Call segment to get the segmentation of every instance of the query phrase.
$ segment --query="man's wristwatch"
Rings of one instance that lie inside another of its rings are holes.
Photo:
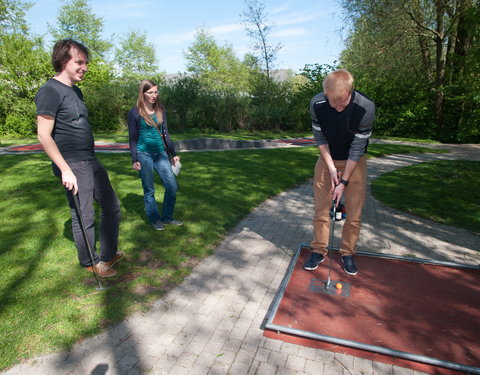
[[[348,185],[349,181],[347,181],[342,178],[340,179],[340,183],[346,186]]]

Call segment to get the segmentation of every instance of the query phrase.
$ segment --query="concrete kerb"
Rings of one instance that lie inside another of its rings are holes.
[[[76,373],[161,374],[267,374],[271,373],[312,374],[342,374],[353,373],[376,374],[420,374],[412,370],[318,349],[306,348],[263,337],[261,328],[293,254],[301,242],[311,242],[313,207],[312,185],[310,181],[266,201],[240,222],[217,248],[214,254],[201,262],[183,282],[154,304],[148,312],[134,314],[118,325],[98,335],[80,342],[67,352],[38,357],[7,370],[3,374],[59,374]],[[396,254],[415,253],[419,257],[478,263],[479,237],[464,231],[416,218],[385,208],[368,194],[361,239],[358,248],[369,246],[371,250]],[[472,159],[471,147],[459,153],[456,144],[450,154],[397,155],[369,161],[369,181],[381,174],[399,167],[430,160],[462,158]],[[480,150],[477,144],[472,146],[473,150]]]
[[[295,139],[287,140],[280,139],[276,140],[242,140],[211,138],[195,138],[186,140],[174,141],[175,148],[177,152],[193,152],[216,151],[236,150],[247,149],[275,148],[296,147],[304,146],[301,144],[295,144]],[[23,144],[25,145],[19,145],[4,147],[0,147],[0,154],[17,154],[40,153],[44,152],[39,145]],[[105,152],[124,153],[129,152],[128,143],[112,143],[97,141],[95,142],[96,152]],[[38,146],[32,150],[24,149],[32,146]]]

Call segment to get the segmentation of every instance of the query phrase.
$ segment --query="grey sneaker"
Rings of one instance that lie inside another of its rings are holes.
[[[164,222],[165,225],[172,225],[179,226],[183,225],[183,222],[181,221],[176,220],[172,220],[170,221]]]
[[[158,221],[153,225],[155,229],[155,230],[160,231],[165,229],[164,226],[163,222],[159,220],[160,221]]]

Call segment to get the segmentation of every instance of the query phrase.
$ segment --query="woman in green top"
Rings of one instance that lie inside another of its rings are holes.
[[[179,163],[180,159],[176,154],[173,142],[169,136],[165,109],[159,97],[157,84],[150,80],[143,80],[140,84],[136,106],[131,109],[128,115],[128,121],[130,152],[134,169],[139,171],[144,192],[144,201],[147,218],[156,230],[163,230],[165,224],[182,225],[182,222],[174,219],[173,215],[178,187],[175,176],[172,170],[172,165]],[[155,198],[154,170],[159,174],[165,189],[164,198],[161,215]]]

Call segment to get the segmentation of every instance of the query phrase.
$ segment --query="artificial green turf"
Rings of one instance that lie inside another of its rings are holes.
[[[480,235],[480,192],[478,185],[480,178],[480,162],[459,160],[457,161],[433,161],[405,167],[383,175],[372,182],[372,192],[375,198],[390,207],[441,223],[448,225],[464,228]]]
[[[255,207],[269,197],[286,190],[311,178],[318,153],[316,147],[261,150],[243,150],[223,152],[199,152],[181,153],[183,168],[178,180],[180,188],[176,209],[177,218],[185,221],[185,225],[158,232],[152,229],[145,217],[141,184],[137,172],[132,169],[129,154],[97,154],[107,169],[121,203],[122,219],[120,230],[120,249],[126,252],[126,259],[117,266],[119,277],[102,282],[111,288],[97,292],[94,277],[78,265],[75,246],[72,241],[71,222],[64,192],[59,182],[52,174],[48,158],[44,154],[0,155],[1,177],[0,184],[0,310],[0,370],[40,353],[69,348],[80,339],[97,333],[104,327],[120,321],[133,311],[148,308],[149,304],[172,286],[181,282],[197,262],[211,253],[227,232]],[[418,150],[402,146],[372,145],[369,150],[380,155],[389,152],[412,152]],[[158,180],[157,196],[161,202],[163,191]]]

